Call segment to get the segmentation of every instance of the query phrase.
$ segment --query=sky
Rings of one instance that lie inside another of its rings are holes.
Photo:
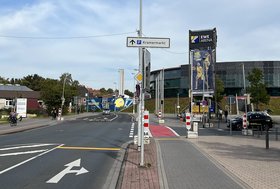
[[[96,89],[105,88],[119,88],[119,69],[124,69],[125,75],[124,89],[134,90],[134,75],[139,64],[137,48],[126,47],[126,37],[136,37],[139,26],[139,0],[0,0],[0,76],[6,78],[22,78],[28,75],[37,74],[45,78],[58,79],[64,73],[70,73],[73,80],[78,80],[80,84]],[[164,68],[177,67],[183,64],[188,64],[188,40],[189,30],[217,29],[218,40],[217,45],[217,62],[244,61],[280,61],[280,0],[197,0],[193,1],[187,0],[142,0],[143,10],[142,20],[143,37],[155,37],[170,38],[170,49],[149,48],[151,55],[151,71]]]

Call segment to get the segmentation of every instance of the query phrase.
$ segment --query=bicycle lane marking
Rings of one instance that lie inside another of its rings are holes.
[[[150,125],[150,127],[149,128],[151,132],[153,137],[175,137],[179,136],[174,130],[169,127],[160,125]]]

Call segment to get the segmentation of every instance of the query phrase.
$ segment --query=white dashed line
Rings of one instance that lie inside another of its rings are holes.
[[[134,123],[135,125],[134,121],[131,126],[129,137],[129,138],[133,138],[134,130]]]

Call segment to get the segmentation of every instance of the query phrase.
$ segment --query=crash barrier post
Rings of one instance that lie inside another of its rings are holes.
[[[144,111],[144,127],[147,128],[149,127],[149,111]]]
[[[244,113],[243,118],[243,129],[246,129],[247,127],[247,120],[246,113]]]
[[[161,111],[159,111],[158,114],[158,118],[161,119],[162,113],[161,115]]]
[[[186,113],[186,126],[187,130],[190,130],[191,128],[191,117],[190,113]]]
[[[149,111],[144,111],[144,124],[143,122],[144,130],[144,136],[143,141],[144,139],[144,144],[150,144],[150,139],[148,134],[149,124]]]

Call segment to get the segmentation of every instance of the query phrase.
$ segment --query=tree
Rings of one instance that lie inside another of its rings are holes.
[[[109,93],[107,94],[113,94],[114,93],[113,89],[109,88],[108,88],[107,92]]]
[[[29,75],[25,77],[22,79],[21,80],[20,84],[25,86],[35,91],[40,91],[41,89],[41,85],[42,83],[45,79],[37,74],[33,74],[35,75]]]
[[[44,102],[47,106],[49,112],[53,107],[57,108],[61,107],[62,101],[62,95],[64,82],[65,80],[64,93],[65,102],[64,107],[64,111],[71,101],[72,101],[73,97],[78,95],[78,81],[73,81],[71,75],[72,74],[65,73],[60,76],[60,80],[50,79],[46,79],[42,81],[41,86],[41,97]]]
[[[224,83],[223,82],[220,78],[216,76],[215,81],[216,85],[215,83],[215,91],[216,89],[214,97],[216,102],[219,103],[220,103],[223,98],[224,87]]]
[[[0,76],[0,83],[3,84],[9,84],[10,83],[8,79],[4,79],[6,78]]]
[[[98,91],[100,91],[101,95],[103,95],[107,94],[107,90],[104,88],[102,88]]]
[[[257,109],[259,108],[259,104],[261,103],[268,104],[270,99],[270,97],[267,93],[266,89],[266,85],[264,83],[263,78],[263,74],[261,70],[257,68],[254,68],[249,74],[247,78],[250,84],[248,91],[251,95],[252,99],[251,101],[255,104]]]
[[[124,92],[124,94],[129,95],[127,96],[133,97],[134,96],[133,92],[130,91],[126,89]]]
[[[62,92],[61,94],[62,89],[61,85],[57,80],[51,79],[46,79],[46,80],[42,82],[41,95],[42,100],[43,100],[46,105],[48,110],[50,111],[53,107],[58,108],[61,106],[61,98]]]
[[[219,105],[222,99],[223,99],[224,85],[223,81],[216,75],[215,80],[215,93],[214,95],[215,105],[216,103],[215,108],[215,112],[217,116],[218,113],[218,103]]]

